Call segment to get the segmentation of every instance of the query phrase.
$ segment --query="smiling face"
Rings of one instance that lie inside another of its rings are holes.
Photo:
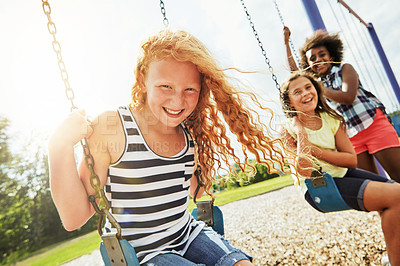
[[[318,94],[316,89],[313,84],[308,78],[303,76],[300,76],[295,79],[291,81],[288,88],[288,92],[290,105],[292,107],[297,111],[297,115],[302,115],[304,114],[309,115],[313,115],[318,104]]]
[[[198,101],[201,88],[201,79],[200,74],[195,65],[190,62],[179,62],[173,59],[167,59],[159,61],[154,61],[149,64],[147,75],[141,83],[142,89],[146,96],[145,100],[144,113],[146,120],[153,125],[163,125],[169,128],[175,128],[189,116],[196,107]]]
[[[318,75],[323,77],[327,75],[332,67],[332,58],[329,52],[325,46],[317,46],[319,47],[312,48],[305,53],[307,60],[308,63],[312,71]]]

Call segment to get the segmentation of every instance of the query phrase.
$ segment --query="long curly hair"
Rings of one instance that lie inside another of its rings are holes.
[[[345,124],[344,118],[329,106],[326,101],[323,94],[322,86],[321,82],[317,81],[315,76],[311,73],[304,71],[298,71],[291,73],[283,82],[280,91],[281,104],[284,114],[285,112],[286,117],[291,118],[297,115],[297,111],[292,107],[290,106],[289,91],[289,87],[292,81],[293,81],[300,77],[304,77],[310,80],[312,84],[315,88],[317,92],[318,96],[318,101],[317,106],[315,112],[318,113],[325,112],[332,117],[341,121],[341,123]]]
[[[316,30],[312,37],[307,38],[303,46],[300,50],[300,57],[301,55],[300,64],[300,68],[304,70],[310,70],[310,66],[306,56],[306,52],[313,48],[324,46],[328,51],[333,60],[332,65],[340,65],[343,59],[343,52],[344,48],[343,43],[338,33],[334,34],[329,34],[328,32],[321,30]]]
[[[280,95],[281,105],[286,117],[291,118],[297,115],[297,111],[292,107],[290,106],[289,89],[290,83],[300,77],[304,77],[310,80],[312,84],[315,88],[317,92],[318,96],[318,100],[315,112],[319,114],[319,113],[326,112],[330,116],[340,121],[342,125],[346,125],[344,118],[329,106],[323,96],[322,83],[318,81],[313,73],[302,70],[300,71],[296,71],[291,73],[283,82],[280,89]],[[303,150],[303,154],[298,154],[296,160],[308,160],[314,164],[316,160],[311,154],[310,150]],[[289,139],[285,137],[284,131],[281,132],[283,145],[284,145],[285,149],[290,151],[293,153],[297,153],[297,148],[290,145]],[[302,176],[296,168],[296,173],[291,173],[296,176],[298,184],[300,184],[299,176]],[[304,176],[302,177],[309,178],[309,176]],[[312,168],[311,170],[316,170]]]
[[[273,137],[269,126],[261,122],[259,116],[254,117],[254,109],[249,108],[241,96],[246,95],[259,107],[271,114],[271,121],[273,114],[272,110],[261,105],[254,93],[248,92],[241,92],[228,82],[229,77],[223,72],[229,69],[221,69],[204,44],[186,31],[165,29],[150,37],[142,44],[135,73],[136,81],[132,88],[132,100],[131,105],[132,109],[142,108],[145,102],[146,96],[140,87],[140,74],[145,80],[149,66],[152,61],[172,58],[181,62],[191,62],[196,66],[201,76],[201,89],[197,106],[193,112],[185,121],[186,126],[193,138],[195,145],[195,157],[202,170],[200,181],[205,187],[207,193],[211,195],[210,190],[214,177],[217,173],[214,166],[216,164],[218,169],[225,169],[224,163],[227,167],[232,163],[229,159],[233,159],[243,171],[248,164],[248,152],[252,153],[258,162],[267,164],[271,168],[278,170],[283,169],[284,159],[281,140]],[[235,152],[227,133],[227,124],[230,130],[241,144],[245,159],[243,164]],[[226,169],[231,173],[236,174],[232,169]]]

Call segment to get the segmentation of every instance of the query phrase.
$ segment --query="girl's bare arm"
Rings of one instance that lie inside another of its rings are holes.
[[[285,26],[284,29],[284,41],[288,63],[290,70],[291,71],[295,71],[299,70],[295,61],[293,57],[289,43],[290,39],[290,35],[291,33],[288,27]]]
[[[329,163],[340,167],[351,168],[355,168],[357,165],[357,157],[353,147],[346,133],[344,125],[341,125],[335,135],[335,139],[337,151],[323,149],[313,145],[311,149],[312,155],[319,159],[323,160]]]
[[[103,150],[97,149],[95,144],[101,141],[100,131],[98,125],[94,125],[92,129],[82,112],[74,112],[58,127],[52,136],[49,141],[50,186],[53,199],[61,219],[66,230],[71,231],[79,228],[86,223],[89,218],[93,215],[94,211],[87,197],[95,192],[90,185],[90,172],[84,163],[81,164],[78,171],[75,161],[74,146],[78,141],[84,137],[89,137],[89,146],[95,162],[95,170],[101,180],[102,186],[105,183],[109,161],[109,155]]]
[[[342,89],[338,90],[331,89],[324,87],[324,96],[329,99],[338,103],[346,105],[351,105],[354,101],[357,93],[358,87],[358,75],[353,66],[349,64],[345,64],[342,69]]]
[[[297,156],[293,163],[296,169],[297,173],[308,178],[311,174],[313,165],[310,157],[311,153],[311,145],[307,137],[308,136],[298,132],[295,140],[285,129],[281,134],[286,147],[288,149],[296,152]]]

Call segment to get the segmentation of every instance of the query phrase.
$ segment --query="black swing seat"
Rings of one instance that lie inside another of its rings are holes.
[[[307,187],[309,193],[312,199],[320,210],[324,212],[331,212],[347,210],[351,209],[343,199],[332,177],[329,173],[325,172],[317,176],[305,179],[305,183]]]
[[[223,214],[221,210],[218,206],[214,206],[212,201],[202,201],[196,203],[197,207],[193,208],[191,215],[192,215],[194,219],[201,221],[203,221],[215,231],[222,236],[224,236],[224,231]]]

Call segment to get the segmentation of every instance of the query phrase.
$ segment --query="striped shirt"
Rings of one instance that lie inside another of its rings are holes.
[[[386,113],[384,105],[370,92],[364,89],[360,81],[359,80],[359,84],[354,102],[349,105],[344,105],[327,99],[328,104],[335,110],[339,113],[342,114],[345,119],[347,127],[347,133],[350,138],[356,135],[356,134],[370,126],[374,120],[377,108],[380,108],[385,115],[390,119]],[[323,81],[325,86],[330,89],[337,90],[341,90],[342,86],[342,69],[344,65],[343,63],[340,67],[336,66],[333,66],[330,73],[326,77]]]
[[[107,180],[105,188],[106,195],[110,202],[111,212],[121,226],[122,230],[122,237],[127,240],[134,248],[140,263],[144,263],[159,254],[170,252],[183,255],[192,241],[196,237],[203,227],[205,223],[196,221],[190,214],[188,210],[190,179],[194,170],[194,144],[188,132],[184,130],[186,142],[185,148],[178,154],[172,157],[163,157],[156,154],[148,147],[128,107],[123,106],[118,109],[124,130],[126,139],[125,151],[119,160],[109,167]],[[115,230],[107,219],[105,226],[106,231]]]

